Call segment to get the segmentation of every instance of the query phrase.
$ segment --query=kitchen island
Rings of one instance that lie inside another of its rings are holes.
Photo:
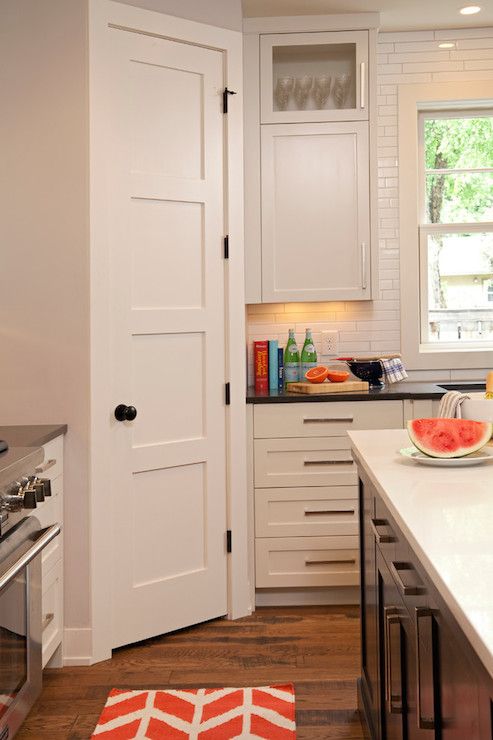
[[[362,646],[361,704],[372,738],[399,737],[492,739],[493,657],[493,463],[464,468],[425,467],[399,456],[399,448],[411,446],[406,430],[349,431],[353,456],[358,466],[360,507],[360,543]]]

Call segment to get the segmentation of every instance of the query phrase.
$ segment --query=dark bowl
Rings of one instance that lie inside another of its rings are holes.
[[[383,379],[383,370],[380,361],[348,361],[347,364],[352,373],[358,378],[364,381],[369,381],[370,387],[381,388],[384,386]]]

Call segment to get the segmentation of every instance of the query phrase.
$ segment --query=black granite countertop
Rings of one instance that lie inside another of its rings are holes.
[[[372,389],[362,392],[342,392],[327,394],[302,394],[285,391],[271,391],[267,393],[258,393],[252,387],[247,388],[246,402],[255,404],[262,403],[285,403],[318,402],[353,401],[380,400],[439,399],[446,391],[435,383],[403,381],[399,383],[388,385],[381,389]]]
[[[58,436],[67,432],[67,424],[55,424],[53,425],[22,425],[0,426],[0,439],[4,440],[8,443],[9,447],[40,447]]]

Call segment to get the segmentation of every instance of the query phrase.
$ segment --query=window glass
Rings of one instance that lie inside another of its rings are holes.
[[[421,113],[422,156],[421,167],[421,210],[423,220],[420,226],[421,236],[421,278],[427,285],[421,285],[422,305],[422,341],[428,343],[444,343],[466,347],[468,342],[493,344],[493,117],[489,111],[479,114]]]

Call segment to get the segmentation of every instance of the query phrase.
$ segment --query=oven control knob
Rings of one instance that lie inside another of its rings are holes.
[[[43,502],[45,499],[44,491],[44,487],[43,482],[39,481],[35,483],[34,483],[32,487],[33,488],[36,494],[36,498],[37,502]]]
[[[20,511],[22,509],[23,501],[23,497],[18,495],[12,494],[7,494],[2,496],[0,500],[0,509],[5,510],[12,512]]]
[[[36,491],[32,489],[29,489],[24,492],[23,501],[23,507],[26,509],[32,509],[36,508],[37,504]]]
[[[39,479],[39,484],[40,482],[43,486],[43,493],[45,497],[48,497],[52,495],[51,486],[51,480],[49,479]]]

